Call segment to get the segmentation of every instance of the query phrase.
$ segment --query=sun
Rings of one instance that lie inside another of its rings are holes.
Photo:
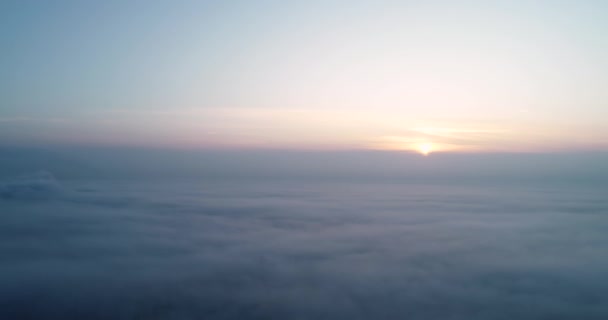
[[[430,154],[433,150],[433,145],[430,143],[422,143],[418,145],[417,146],[418,152],[426,156]]]

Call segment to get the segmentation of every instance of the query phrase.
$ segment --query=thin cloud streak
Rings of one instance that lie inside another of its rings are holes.
[[[432,142],[444,151],[511,152],[533,152],[575,148],[603,148],[607,143],[593,138],[594,134],[603,132],[601,128],[572,127],[572,131],[564,132],[557,126],[550,126],[505,119],[484,121],[455,119],[429,120],[412,119],[408,114],[396,110],[390,113],[361,110],[327,110],[276,108],[229,108],[183,108],[175,110],[151,110],[111,109],[91,120],[101,123],[115,121],[117,126],[136,128],[145,136],[153,137],[164,144],[170,144],[203,148],[207,146],[236,148],[339,149],[367,149],[412,150],[417,143]],[[593,144],[581,144],[585,140],[597,142]]]

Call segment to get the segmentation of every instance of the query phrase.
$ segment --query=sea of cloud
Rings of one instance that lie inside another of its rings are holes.
[[[608,319],[608,199],[605,189],[592,186],[473,183],[342,182],[277,180],[228,180],[136,181],[118,180],[58,181],[50,173],[40,172],[0,183],[0,319],[439,319]]]

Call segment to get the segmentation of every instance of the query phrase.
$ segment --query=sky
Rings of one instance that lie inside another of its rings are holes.
[[[608,26],[608,3],[604,1],[268,1],[66,1],[1,0],[0,5],[0,40],[3,44],[0,62],[0,144],[15,146],[47,145],[124,146],[198,149],[401,150],[421,152],[509,152],[608,151],[608,90],[608,38],[604,36]]]

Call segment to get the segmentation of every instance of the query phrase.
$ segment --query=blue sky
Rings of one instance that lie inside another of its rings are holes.
[[[55,1],[1,1],[0,38],[4,45],[0,67],[0,143],[21,145],[38,144],[122,145],[203,148],[379,149],[416,150],[429,145],[436,151],[505,151],[608,150],[607,93],[608,72],[607,3],[602,1]]]

